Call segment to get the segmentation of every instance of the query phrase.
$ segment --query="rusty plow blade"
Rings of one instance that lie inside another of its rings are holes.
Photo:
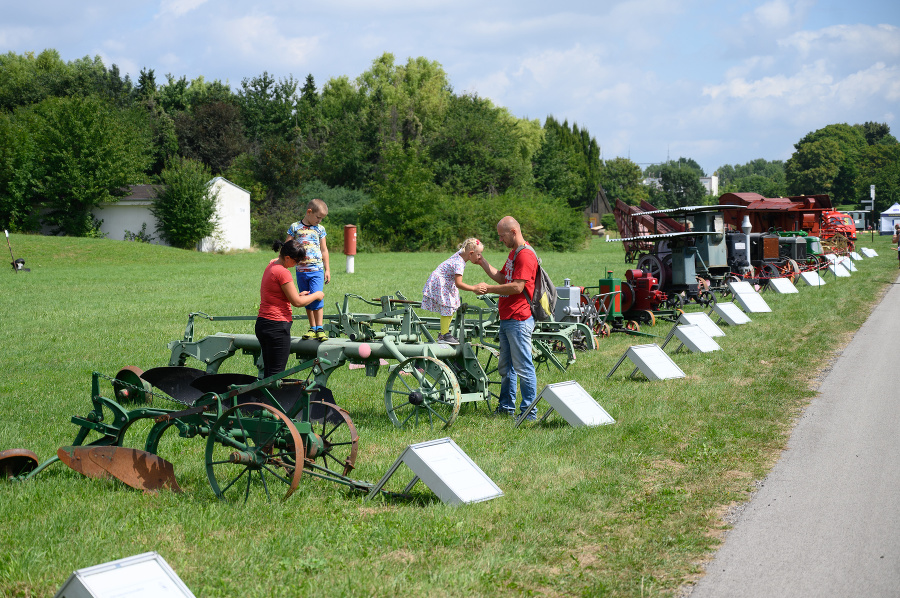
[[[87,447],[62,447],[58,452],[60,459],[74,470],[88,476],[97,478],[111,476],[138,490],[155,491],[166,488],[178,493],[182,492],[175,478],[172,464],[159,456],[142,450],[113,446]]]
[[[38,467],[38,458],[34,452],[24,449],[9,449],[0,452],[0,478],[14,478],[29,473]]]

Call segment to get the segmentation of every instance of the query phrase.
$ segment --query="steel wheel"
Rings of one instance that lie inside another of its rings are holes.
[[[788,259],[789,277],[792,283],[796,283],[800,276],[801,269],[799,265],[796,261],[792,259]]]
[[[638,322],[634,320],[628,320],[625,325],[625,329],[637,332],[640,331],[640,326]]]
[[[640,259],[637,264],[637,268],[645,272],[649,273],[652,277],[656,278],[661,289],[666,287],[666,283],[668,282],[665,269],[662,260],[653,254],[647,254]]]
[[[432,428],[436,420],[443,423],[444,428],[449,427],[458,415],[461,397],[458,381],[450,368],[440,361],[431,357],[422,356],[410,358],[397,365],[387,378],[385,393],[385,403],[388,416],[396,427],[401,428],[409,424],[415,426],[421,421],[427,421]]]
[[[263,489],[268,500],[280,482],[288,488],[282,498],[287,498],[298,488],[303,468],[295,466],[305,457],[304,444],[291,419],[274,407],[258,403],[246,403],[226,410],[210,429],[206,447],[205,460],[208,479],[215,495],[220,499],[247,500],[251,490]]]
[[[313,433],[321,443],[323,448],[319,449],[317,442],[315,448],[310,448],[311,453],[314,449],[317,453],[308,457],[305,467],[329,473],[335,473],[347,477],[355,466],[359,439],[357,431],[348,413],[343,409],[331,403],[318,401],[310,401],[310,412],[316,408],[316,412],[324,415],[319,419],[310,421]]]
[[[656,320],[655,314],[649,310],[643,310],[640,316],[640,320],[645,323],[649,324],[651,327],[655,326]]]

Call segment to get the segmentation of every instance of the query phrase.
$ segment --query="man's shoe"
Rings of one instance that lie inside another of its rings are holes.
[[[528,422],[536,421],[537,419],[537,415],[532,413],[529,413],[524,419],[524,421],[530,421]]]
[[[315,336],[316,340],[320,341],[321,342],[327,340],[328,340],[329,336],[324,330],[321,330],[317,332],[316,331]]]
[[[498,416],[515,417],[514,412],[515,411],[509,411],[502,409],[498,406],[493,413]]]
[[[304,333],[301,338],[304,340],[311,340],[315,338],[316,338],[316,331],[315,331],[311,329]]]

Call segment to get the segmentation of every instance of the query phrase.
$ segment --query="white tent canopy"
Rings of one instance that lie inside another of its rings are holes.
[[[894,230],[895,224],[900,224],[900,203],[895,203],[887,210],[881,213],[879,230],[880,234],[893,234]]]

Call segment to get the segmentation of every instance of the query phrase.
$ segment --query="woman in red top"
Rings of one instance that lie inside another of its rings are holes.
[[[306,291],[299,292],[289,271],[305,259],[305,252],[301,244],[294,239],[284,243],[278,242],[273,243],[273,250],[279,251],[279,257],[270,262],[263,273],[260,290],[260,306],[255,327],[255,333],[260,343],[264,369],[264,377],[268,377],[284,371],[290,354],[292,315],[292,306],[303,307],[313,302],[324,298],[324,294],[321,290],[311,294]]]

